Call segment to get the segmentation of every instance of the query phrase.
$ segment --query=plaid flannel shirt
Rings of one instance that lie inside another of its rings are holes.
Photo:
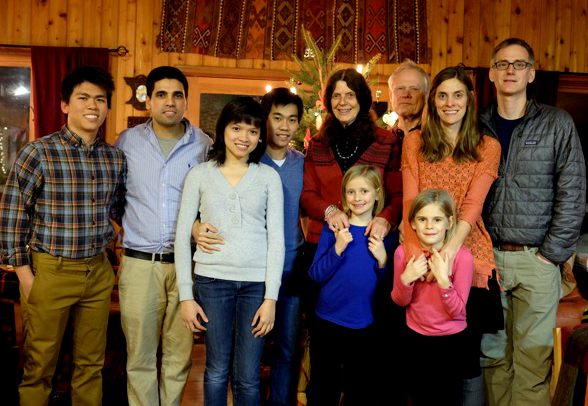
[[[127,171],[126,160],[123,153],[99,138],[91,146],[85,146],[80,138],[65,125],[60,131],[27,144],[21,151],[11,169],[0,203],[0,243],[3,255],[11,265],[25,265],[30,263],[26,246],[33,250],[68,258],[88,258],[103,252],[114,234],[110,217],[117,219],[122,216]]]

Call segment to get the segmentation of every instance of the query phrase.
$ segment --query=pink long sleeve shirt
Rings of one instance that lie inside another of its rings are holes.
[[[427,336],[443,336],[458,333],[466,328],[466,304],[471,286],[474,266],[473,257],[469,250],[464,246],[458,251],[454,263],[452,273],[449,278],[452,285],[447,289],[441,288],[436,281],[430,282],[417,280],[408,286],[404,284],[400,278],[406,267],[407,260],[403,245],[397,248],[394,257],[394,287],[391,295],[394,302],[400,306],[407,306],[406,317],[408,327],[420,334]]]

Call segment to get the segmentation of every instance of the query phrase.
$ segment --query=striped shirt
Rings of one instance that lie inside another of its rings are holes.
[[[188,120],[184,120],[186,131],[166,157],[152,128],[152,119],[145,123],[124,131],[114,145],[124,152],[128,163],[128,175],[125,213],[122,220],[124,232],[124,247],[144,252],[153,253],[173,252],[177,220],[184,181],[189,170],[198,164],[206,160],[212,141],[203,131],[189,124]]]
[[[60,131],[29,143],[20,152],[10,172],[0,203],[0,243],[3,256],[8,257],[8,263],[16,266],[31,264],[26,246],[35,251],[44,252],[58,257],[73,258],[88,258],[103,252],[115,233],[109,218],[117,218],[122,215],[126,178],[126,161],[123,153],[99,138],[90,146],[84,145],[80,137],[65,126]]]

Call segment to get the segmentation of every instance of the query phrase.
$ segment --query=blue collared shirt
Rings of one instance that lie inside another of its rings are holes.
[[[202,162],[206,161],[212,141],[206,134],[185,120],[186,131],[167,157],[163,153],[153,129],[151,120],[121,133],[115,145],[125,153],[128,165],[127,188],[125,211],[122,221],[124,232],[123,247],[151,253],[173,252],[177,219],[185,177],[190,169]]]

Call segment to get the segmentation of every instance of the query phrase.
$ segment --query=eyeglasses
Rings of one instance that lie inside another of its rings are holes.
[[[519,60],[517,60],[513,62],[509,62],[505,60],[495,62],[492,66],[492,67],[498,70],[507,70],[510,66],[511,65],[513,66],[515,70],[523,70],[530,66],[532,67],[534,65],[530,63],[525,61]]]

